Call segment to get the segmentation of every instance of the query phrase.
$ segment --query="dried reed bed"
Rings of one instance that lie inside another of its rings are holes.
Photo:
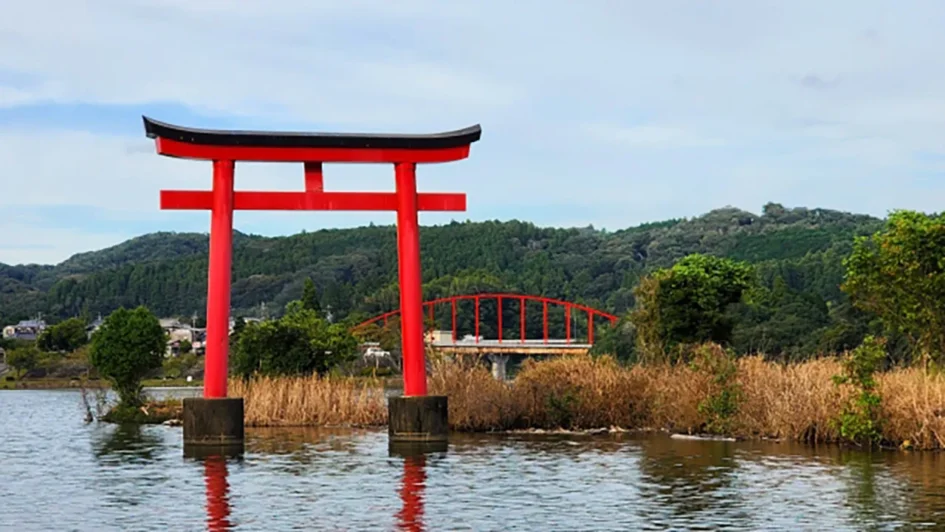
[[[513,393],[523,424],[527,427],[554,428],[559,425],[568,428],[591,428],[615,426],[639,426],[649,418],[647,398],[648,385],[641,372],[628,370],[618,365],[612,358],[562,358],[538,363],[532,362],[526,363],[514,383]]]
[[[449,419],[451,427],[455,430],[482,432],[508,429],[514,427],[517,414],[512,397],[512,389],[509,384],[495,380],[490,372],[484,366],[472,363],[459,361],[455,363],[437,362],[428,383],[430,394],[447,395],[449,403]]]
[[[386,403],[381,385],[376,381],[313,376],[306,377],[256,378],[247,381],[232,380],[229,385],[229,396],[244,398],[244,423],[249,426],[376,426],[385,424],[387,419]]]
[[[916,449],[945,449],[945,377],[941,374],[927,375],[919,368],[910,368],[886,373],[878,378],[878,389],[882,399],[882,408],[881,419],[884,437],[891,442],[909,441]]]
[[[663,364],[647,366],[637,366],[628,371],[640,373],[640,380],[646,383],[644,401],[648,406],[649,417],[636,427],[665,429],[670,431],[691,433],[699,432],[705,421],[705,416],[698,411],[699,405],[715,388],[711,382],[711,376],[696,371],[685,364],[672,365]]]
[[[718,392],[719,386],[709,375],[684,364],[623,367],[608,357],[561,358],[539,362],[526,361],[513,382],[497,382],[485,366],[476,364],[436,362],[430,380],[430,393],[448,395],[451,429],[476,432],[539,428],[591,429],[617,426],[628,429],[659,429],[694,433],[703,430],[707,417],[698,407],[709,396]],[[822,443],[841,439],[834,422],[855,391],[848,386],[835,386],[831,378],[842,371],[838,359],[825,358],[797,364],[779,364],[751,356],[738,360],[735,378],[740,394],[737,410],[730,422],[731,435],[749,438],[764,437]],[[231,382],[230,395],[244,397],[247,426],[378,426],[386,424],[386,402],[380,381],[346,378],[312,377],[263,378]],[[878,376],[878,390],[882,397],[881,426],[885,442],[897,444],[908,440],[917,449],[945,449],[945,375],[928,375],[919,369],[896,369]]]
[[[737,378],[742,395],[734,425],[735,435],[746,437],[765,437],[816,442],[830,442],[839,440],[839,434],[833,423],[853,391],[847,387],[838,387],[833,384],[832,377],[841,373],[840,363],[834,358],[819,359],[797,364],[780,364],[764,361],[759,355],[739,360]]]
[[[497,382],[485,367],[472,364],[441,364],[436,367],[430,383],[431,393],[448,395],[451,428],[462,431],[481,431],[532,428],[592,428],[614,426],[635,426],[646,419],[643,387],[639,373],[622,368],[609,358],[593,359],[562,358],[543,362],[526,361],[513,383]]]

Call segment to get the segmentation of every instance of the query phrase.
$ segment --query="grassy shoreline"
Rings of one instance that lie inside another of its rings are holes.
[[[497,382],[485,367],[454,364],[437,364],[430,378],[430,393],[449,396],[450,429],[461,432],[546,432],[574,433],[654,431],[696,435],[709,433],[737,439],[798,441],[812,443],[851,443],[841,435],[837,420],[856,392],[851,386],[834,384],[833,377],[842,371],[838,358],[824,358],[796,364],[778,364],[752,356],[735,361],[732,384],[737,388],[737,400],[721,419],[718,412],[706,407],[725,390],[714,375],[687,364],[623,367],[608,357],[595,358],[581,357],[526,363],[513,382]],[[376,427],[386,425],[386,401],[381,383],[368,380],[311,376],[231,381],[230,396],[244,397],[246,426],[321,426]],[[945,376],[914,368],[894,369],[876,376],[881,397],[879,426],[882,446],[929,450],[945,449]]]
[[[852,386],[833,382],[842,371],[841,359],[832,356],[793,364],[774,363],[755,356],[732,360],[723,380],[717,367],[689,363],[622,366],[610,357],[569,357],[524,364],[512,382],[497,382],[485,366],[437,362],[429,379],[430,394],[449,396],[449,429],[459,432],[535,433],[583,434],[652,431],[693,435],[710,434],[745,440],[783,440],[813,443],[852,443],[841,432],[838,422],[859,392]],[[230,380],[229,396],[244,398],[245,424],[250,427],[386,427],[389,379],[368,377],[306,376]],[[945,373],[927,373],[918,368],[896,368],[876,375],[876,390],[881,399],[876,413],[881,446],[921,450],[945,450]],[[37,380],[28,382],[28,388],[106,387],[104,381]],[[161,410],[164,419],[180,419],[180,400],[150,401],[145,408]],[[154,380],[145,382],[145,387],[202,386],[201,382]]]

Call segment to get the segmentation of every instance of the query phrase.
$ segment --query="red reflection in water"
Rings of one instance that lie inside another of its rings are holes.
[[[424,510],[424,499],[423,495],[426,477],[425,468],[426,457],[422,455],[405,457],[404,464],[404,470],[400,494],[403,505],[401,510],[397,515],[399,525],[401,529],[416,532],[424,530],[423,518]]]
[[[230,510],[228,498],[229,487],[227,479],[228,472],[225,458],[221,456],[213,456],[205,458],[205,474],[207,521],[208,530],[215,531],[228,531],[232,526],[229,520]]]

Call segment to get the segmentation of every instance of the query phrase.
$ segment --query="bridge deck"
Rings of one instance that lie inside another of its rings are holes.
[[[553,340],[549,339],[546,343],[544,340],[508,340],[501,342],[497,340],[463,341],[452,342],[448,341],[442,342],[434,342],[429,345],[436,350],[445,353],[460,355],[510,354],[525,355],[586,355],[591,348],[591,344],[570,343],[565,340]]]

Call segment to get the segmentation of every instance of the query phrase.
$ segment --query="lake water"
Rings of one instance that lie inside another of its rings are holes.
[[[449,452],[413,458],[389,456],[385,431],[335,431],[304,429],[247,429],[246,455],[240,460],[199,460],[183,458],[180,427],[124,427],[84,422],[80,396],[76,391],[0,391],[0,530],[568,530],[708,529],[743,530],[840,530],[945,529],[945,456],[936,453],[858,452],[790,444],[680,441],[661,435],[541,436],[452,436]]]

